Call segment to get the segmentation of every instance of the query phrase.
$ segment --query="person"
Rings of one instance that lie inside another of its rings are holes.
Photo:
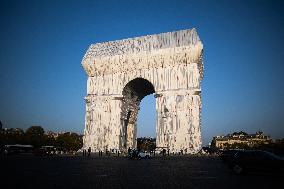
[[[128,156],[130,156],[131,150],[130,146],[128,149]]]
[[[166,153],[166,149],[163,149],[162,152],[162,153],[164,157]]]
[[[169,156],[169,148],[167,151],[167,155]]]
[[[107,148],[106,151],[106,156],[110,156],[110,152]]]
[[[90,156],[91,151],[91,147],[89,147],[88,150],[88,156]]]

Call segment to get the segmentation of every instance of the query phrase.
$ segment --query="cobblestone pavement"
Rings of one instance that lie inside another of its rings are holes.
[[[89,157],[75,156],[36,157],[32,156],[10,156],[8,157],[1,157],[1,178],[2,186],[8,186],[7,188],[93,188],[173,188],[191,188],[189,189],[209,188],[276,188],[273,186],[283,186],[283,176],[279,176],[266,173],[251,173],[244,175],[235,175],[226,167],[218,157],[199,157],[195,156],[183,157],[153,157],[152,159],[130,160],[125,157],[103,157],[93,156]]]

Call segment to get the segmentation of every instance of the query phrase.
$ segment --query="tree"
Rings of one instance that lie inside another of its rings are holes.
[[[42,146],[44,143],[44,129],[40,126],[31,126],[31,127],[27,129],[25,133],[27,141],[32,145],[37,148],[38,147]]]
[[[26,130],[26,134],[34,136],[43,136],[44,134],[44,129],[40,126],[32,126]]]
[[[11,129],[1,130],[0,139],[1,146],[8,144],[23,144],[25,142],[24,137],[24,131],[22,129],[18,128],[9,128]]]
[[[68,132],[59,135],[56,140],[56,147],[58,147],[65,151],[75,151],[79,150],[82,146],[83,144],[82,137],[79,135],[75,133],[72,133]]]
[[[137,138],[137,149],[142,150],[149,151],[151,151],[155,150],[156,146],[155,139],[151,138]]]

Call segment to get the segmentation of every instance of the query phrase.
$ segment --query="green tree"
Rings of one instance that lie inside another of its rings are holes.
[[[0,140],[1,146],[8,144],[24,144],[25,142],[24,131],[22,129],[16,128],[12,128],[5,130],[1,130],[0,136]]]
[[[44,135],[44,145],[49,146],[55,146],[56,144],[56,139],[52,136]]]
[[[56,147],[58,147],[65,151],[76,151],[82,148],[83,143],[82,138],[83,137],[75,133],[71,133],[67,132],[69,133],[64,133],[59,135],[56,140]]]
[[[27,129],[25,133],[26,137],[27,140],[29,144],[30,144],[37,148],[38,147],[42,147],[40,146],[44,145],[44,129],[40,126],[31,126],[31,127]]]
[[[155,139],[151,138],[146,138],[142,137],[144,138],[137,138],[137,149],[142,150],[149,151],[153,151],[156,147]]]

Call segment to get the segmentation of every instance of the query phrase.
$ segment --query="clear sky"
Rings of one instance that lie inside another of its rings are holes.
[[[86,94],[86,76],[80,63],[83,56],[90,44],[94,43],[191,28],[195,27],[204,45],[204,55],[205,75],[202,85],[202,135],[205,146],[214,136],[242,130],[252,134],[260,129],[274,138],[284,138],[284,132],[284,1],[247,1],[213,1],[177,1],[155,0],[135,1],[56,1],[48,0],[20,1],[1,1],[0,8],[0,117],[4,127],[19,127],[25,129],[32,125],[42,125],[46,130],[61,131],[72,131],[83,133],[85,108],[83,99]],[[155,136],[155,106],[153,96],[148,96],[142,102],[138,125],[138,136]]]

